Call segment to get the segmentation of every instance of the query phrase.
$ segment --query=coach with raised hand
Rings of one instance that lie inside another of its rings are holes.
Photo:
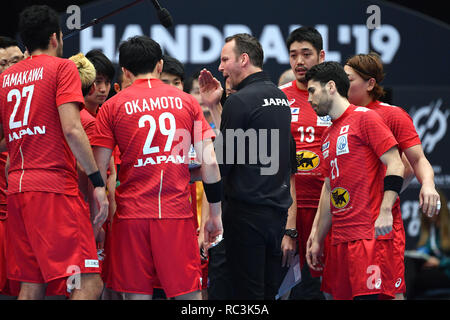
[[[223,108],[220,130],[222,135],[216,144],[216,152],[223,151],[222,158],[223,162],[220,167],[222,176],[226,176],[224,190],[227,205],[224,211],[224,222],[226,257],[230,267],[235,299],[274,299],[280,283],[282,253],[281,244],[285,229],[288,209],[293,201],[290,192],[292,141],[290,130],[290,109],[285,94],[272,83],[267,74],[262,71],[263,57],[263,50],[256,38],[247,34],[237,34],[225,39],[225,44],[222,50],[219,70],[224,77],[228,77],[231,85],[237,92],[229,96]]]

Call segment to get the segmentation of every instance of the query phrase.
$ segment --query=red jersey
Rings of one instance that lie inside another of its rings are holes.
[[[386,168],[378,158],[398,143],[392,133],[380,117],[374,112],[364,107],[357,107],[351,104],[346,111],[337,119],[333,123],[324,134],[322,142],[323,169],[325,175],[329,177],[331,190],[330,205],[332,216],[332,244],[357,240],[374,238],[374,222],[378,215],[383,195],[383,181]]]
[[[85,130],[86,134],[87,135],[91,145],[92,145],[92,140],[95,134],[95,127],[96,121],[95,116],[92,115],[88,110],[84,108],[80,112],[80,120],[84,130]]]
[[[407,112],[401,108],[377,101],[373,101],[366,106],[368,108],[378,113],[392,132],[398,143],[399,151],[401,154],[404,150],[413,146],[421,144],[421,142],[411,118]],[[394,222],[394,224],[403,224],[400,207],[400,200],[398,197],[392,210]],[[381,236],[380,239],[383,239],[387,236]]]
[[[117,94],[102,105],[96,119],[96,134],[93,145],[114,149],[117,144],[120,152],[121,164],[119,175],[120,186],[116,188],[117,218],[183,218],[192,217],[191,205],[189,201],[190,191],[189,187],[190,175],[188,167],[189,161],[188,153],[190,145],[207,138],[213,138],[215,135],[203,115],[202,109],[196,100],[190,95],[157,79],[138,79],[131,86]]]
[[[0,220],[1,220],[5,219],[7,215],[6,208],[7,203],[6,188],[6,182],[5,169],[7,157],[7,152],[2,152],[4,153],[0,153]]]
[[[297,206],[307,208],[316,208],[319,201],[324,178],[320,169],[321,138],[326,128],[331,125],[331,120],[329,116],[323,117],[318,117],[316,113],[308,102],[308,92],[297,87],[295,80],[280,87],[288,98],[291,110],[291,131],[296,143],[297,172],[295,175],[296,186]]]
[[[77,68],[72,61],[42,54],[30,57],[14,65],[0,75],[0,115],[10,160],[10,165],[8,181],[8,193],[14,193],[32,191],[37,191],[78,195],[78,188],[75,158],[68,145],[62,130],[57,106],[71,102],[84,104],[81,88],[81,83]]]

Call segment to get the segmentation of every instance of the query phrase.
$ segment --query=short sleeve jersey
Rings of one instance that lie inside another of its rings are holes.
[[[80,111],[80,118],[81,124],[88,137],[89,141],[92,146],[92,139],[94,138],[95,132],[95,117],[86,109],[84,109]]]
[[[14,193],[32,191],[38,191],[78,195],[78,189],[76,169],[76,160],[67,143],[63,133],[58,111],[58,107],[66,103],[73,102],[80,104],[84,104],[81,88],[81,83],[77,68],[72,61],[42,54],[30,57],[16,64],[0,75],[0,115],[7,146],[10,157],[10,165],[8,181],[8,193]]]
[[[378,113],[392,132],[399,145],[399,151],[402,152],[406,149],[416,145],[420,145],[421,143],[419,136],[414,126],[413,121],[407,112],[400,107],[394,106],[378,101],[374,101],[369,104],[366,107]],[[400,200],[398,197],[392,210],[393,216],[393,222],[395,228],[396,224],[399,228],[403,224],[400,207]],[[391,237],[393,235],[386,235],[376,238],[379,239],[383,239]]]
[[[96,122],[95,117],[85,108],[80,111],[80,120],[82,125],[91,144],[92,146],[92,140],[95,134]]]
[[[331,120],[329,116],[319,117],[308,102],[308,91],[298,89],[295,80],[280,87],[287,97],[291,108],[291,132],[296,144],[297,171],[295,176],[296,186],[297,207],[313,208],[317,207],[320,196],[324,178],[320,169],[321,138],[324,132],[331,124]]]
[[[379,211],[383,195],[383,183],[385,167],[379,159],[386,151],[398,144],[392,134],[379,115],[367,108],[350,105],[343,115],[336,119],[324,134],[322,142],[322,154],[324,165],[324,174],[329,177],[331,190],[330,205],[332,216],[332,244],[357,240],[374,238],[374,223]]]
[[[157,79],[138,79],[131,86],[120,92],[103,104],[96,118],[96,134],[93,140],[93,145],[108,148],[113,150],[117,144],[120,152],[121,164],[119,175],[120,186],[116,188],[117,218],[187,218],[193,216],[189,199],[190,193],[189,184],[190,178],[188,153],[190,145],[208,138],[214,138],[215,134],[205,119],[201,108],[194,97]]]

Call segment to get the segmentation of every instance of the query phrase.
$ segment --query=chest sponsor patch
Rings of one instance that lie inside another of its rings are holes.
[[[317,120],[317,126],[322,126],[329,127],[331,124],[331,117],[328,115],[320,117],[318,115]]]
[[[301,150],[296,153],[297,165],[297,169],[300,171],[309,171],[314,169],[318,167],[320,160],[319,156],[315,153],[307,150]]]
[[[296,108],[298,107],[294,108],[291,108],[291,122],[297,122],[298,120],[300,108]]]
[[[335,187],[331,192],[331,201],[334,207],[338,209],[341,209],[345,207],[348,203],[350,199],[350,195],[346,189],[339,187]]]
[[[337,138],[336,147],[336,156],[349,153],[348,134],[343,134]]]

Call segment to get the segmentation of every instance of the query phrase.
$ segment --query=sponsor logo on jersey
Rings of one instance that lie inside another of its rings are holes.
[[[332,118],[328,115],[320,117],[318,115],[317,120],[317,126],[324,126],[328,127],[332,124],[331,119]]]
[[[331,192],[331,200],[334,207],[338,209],[344,208],[348,203],[350,199],[350,195],[346,189],[339,187],[335,187]]]
[[[399,288],[402,282],[402,278],[398,278],[395,284],[395,287],[398,288]]]
[[[336,145],[336,156],[349,153],[348,138],[348,134],[345,134],[338,137]]]
[[[298,120],[300,108],[297,107],[293,108],[291,106],[291,122],[297,122]],[[296,100],[294,99],[293,99],[294,101]]]
[[[86,259],[85,262],[85,267],[88,268],[94,268],[92,267],[98,268],[99,266],[99,261],[97,260],[91,259],[93,260]]]
[[[314,169],[318,166],[320,162],[320,158],[319,157],[316,153],[306,150],[301,150],[296,153],[297,165],[297,169],[301,171],[309,171]]]
[[[324,151],[329,148],[330,144],[330,142],[328,141],[322,145],[322,151]]]
[[[380,277],[376,282],[375,284],[375,288],[378,289],[381,287],[382,281]]]

